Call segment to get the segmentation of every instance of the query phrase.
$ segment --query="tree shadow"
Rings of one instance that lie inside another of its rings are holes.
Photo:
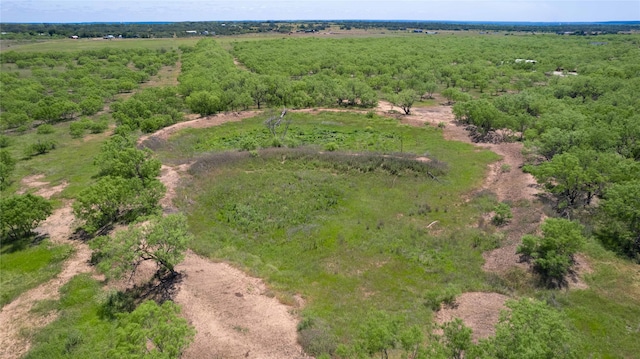
[[[128,313],[133,311],[138,305],[147,300],[152,300],[160,304],[168,300],[173,300],[178,290],[178,285],[183,281],[183,274],[176,272],[172,272],[166,271],[162,272],[158,271],[148,282],[136,285],[123,291],[118,291],[110,294],[105,302],[102,306],[99,311],[101,317],[109,319],[116,319],[119,313]]]
[[[30,232],[28,236],[16,239],[8,236],[2,236],[0,239],[0,254],[8,254],[24,250],[30,247],[37,246],[43,241],[50,238],[48,234],[43,234],[35,232]]]

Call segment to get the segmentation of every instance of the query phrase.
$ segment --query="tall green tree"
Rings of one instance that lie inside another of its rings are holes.
[[[158,180],[152,179],[145,182],[137,178],[128,179],[120,177],[107,176],[101,178],[94,184],[82,191],[77,197],[73,205],[74,213],[76,217],[84,222],[83,227],[88,233],[94,233],[108,226],[118,222],[130,222],[139,216],[151,214],[159,210],[158,202],[164,194],[166,188]]]
[[[600,205],[600,210],[602,214],[602,218],[598,234],[601,239],[609,246],[640,262],[640,180],[637,180],[614,184],[606,190],[603,200]]]
[[[7,150],[0,150],[0,190],[4,190],[9,184],[9,179],[15,168],[16,161]]]

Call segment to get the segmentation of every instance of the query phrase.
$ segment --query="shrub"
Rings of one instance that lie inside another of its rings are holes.
[[[9,183],[8,179],[11,175],[15,169],[16,161],[10,154],[7,150],[0,150],[0,190],[4,189]]]
[[[107,128],[108,130],[108,121],[104,120],[100,120],[98,121],[92,121],[87,127],[90,132],[90,133],[94,134],[103,133]]]
[[[72,138],[80,138],[84,136],[85,129],[85,125],[81,122],[75,122],[71,123],[69,128],[70,134]]]
[[[4,148],[8,147],[11,143],[11,140],[8,136],[4,135],[0,135],[0,148]]]
[[[492,219],[493,224],[497,226],[501,226],[506,224],[511,220],[513,216],[509,205],[505,203],[499,203],[494,209],[495,216]]]
[[[552,281],[556,280],[561,281],[572,265],[572,257],[580,248],[584,240],[581,233],[583,228],[579,223],[563,219],[549,218],[542,225],[542,237],[531,235],[525,235],[522,239],[522,244],[518,247],[517,252],[533,260],[534,268],[542,275],[544,279]]]
[[[25,149],[25,156],[30,157],[47,153],[51,150],[56,149],[56,143],[52,140],[45,140],[41,141],[39,139],[36,143],[32,144]]]
[[[326,144],[325,145],[324,147],[326,151],[332,152],[337,151],[339,147],[338,146],[335,142],[330,142]]]
[[[255,138],[247,136],[248,137],[243,137],[240,141],[240,149],[244,151],[252,151],[256,150],[259,146],[258,147],[258,143]]]
[[[42,197],[29,194],[5,197],[0,200],[0,220],[3,238],[6,234],[15,240],[29,235],[33,229],[37,227],[39,223],[47,218],[52,212],[52,207],[51,203]]]

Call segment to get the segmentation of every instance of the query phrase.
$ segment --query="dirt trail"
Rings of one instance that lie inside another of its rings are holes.
[[[427,124],[434,126],[443,126],[444,139],[464,142],[488,149],[500,155],[502,159],[490,165],[489,171],[480,190],[487,190],[496,194],[498,200],[514,203],[521,201],[533,201],[537,192],[534,178],[520,169],[524,161],[521,151],[522,143],[483,144],[473,143],[464,127],[456,123],[451,106],[435,106],[437,107],[414,108],[411,115],[399,117],[403,123],[415,126],[423,126]],[[501,310],[505,308],[504,303],[508,297],[497,293],[470,292],[457,296],[455,308],[443,308],[436,316],[436,321],[441,324],[457,317],[462,319],[473,331],[474,340],[492,335]],[[482,270],[492,272],[504,272],[515,266],[523,266],[515,252],[521,236],[526,232],[535,230],[542,219],[539,213],[514,208],[514,217],[510,226],[504,229],[507,233],[507,239],[501,248],[484,253],[485,263]],[[377,110],[383,112],[400,112],[401,110],[386,102],[381,102]]]
[[[502,159],[490,165],[489,170],[481,189],[493,192],[499,201],[506,201],[515,204],[526,202],[533,202],[538,191],[536,182],[532,175],[525,173],[521,170],[524,160],[522,153],[522,143],[502,143],[498,144],[480,143],[473,143],[464,127],[456,123],[452,110],[450,106],[436,106],[438,107],[416,108],[412,110],[412,115],[402,117],[403,122],[413,125],[423,125],[427,123],[434,126],[444,125],[443,134],[445,139],[470,143],[482,148],[489,149],[502,157]],[[526,268],[516,253],[516,249],[522,235],[535,231],[542,219],[542,213],[534,208],[527,208],[513,207],[513,213],[514,217],[509,225],[503,229],[507,235],[507,239],[501,248],[483,253],[485,261],[483,269],[489,272],[504,272],[516,266]],[[380,110],[399,110],[388,103],[381,103]]]
[[[35,230],[43,234],[48,234],[51,241],[55,243],[72,245],[75,250],[74,255],[65,262],[61,273],[52,280],[24,293],[2,308],[0,312],[0,358],[10,359],[22,357],[30,348],[29,338],[23,334],[31,332],[48,324],[57,318],[57,313],[49,313],[45,316],[30,312],[36,302],[43,300],[55,300],[59,298],[59,289],[77,274],[91,272],[91,268],[88,263],[91,253],[87,245],[79,242],[70,240],[74,218],[70,204],[56,211]]]
[[[253,358],[266,359],[289,358],[307,358],[298,344],[296,331],[297,319],[291,313],[291,308],[281,303],[275,298],[267,295],[267,288],[261,279],[251,277],[239,270],[225,263],[215,263],[188,252],[186,258],[177,268],[184,276],[174,301],[182,306],[182,313],[196,329],[197,333],[194,342],[181,357],[186,358]]]

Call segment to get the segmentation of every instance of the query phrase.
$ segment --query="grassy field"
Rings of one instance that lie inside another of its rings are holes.
[[[69,246],[54,245],[46,240],[36,245],[32,245],[28,243],[20,243],[4,244],[0,249],[0,288],[2,288],[0,295],[0,306],[4,306],[26,290],[33,288],[55,277],[62,270],[62,264],[72,253],[72,248]]]
[[[187,130],[176,136],[163,148],[156,149],[161,157],[176,160],[181,156],[200,158],[192,167],[193,178],[179,194],[181,206],[189,215],[190,227],[198,239],[191,245],[193,249],[212,258],[234,261],[267,280],[284,301],[292,301],[292,294],[300,293],[309,300],[304,315],[329,323],[337,336],[347,338],[356,332],[362,318],[373,308],[395,314],[408,324],[431,322],[433,301],[445,293],[459,293],[470,290],[494,290],[480,269],[482,251],[496,246],[496,238],[473,227],[480,215],[490,210],[495,202],[490,196],[472,196],[468,193],[481,182],[486,164],[496,159],[495,154],[462,143],[444,141],[438,129],[409,127],[392,120],[359,114],[326,112],[317,115],[292,113],[288,137],[301,146],[293,149],[267,149],[254,152],[236,152],[245,142],[253,140],[266,148],[270,136],[259,117],[210,129]],[[426,155],[432,160],[420,171],[393,157],[401,150],[416,155]],[[331,143],[342,151],[323,151]],[[380,157],[388,162],[386,166],[374,161]],[[431,178],[426,171],[438,174],[438,181]],[[438,225],[426,227],[436,220]]]
[[[141,48],[154,50],[163,48],[168,49],[176,49],[180,46],[193,46],[200,38],[171,38],[149,39],[119,39],[107,40],[98,38],[96,39],[81,39],[77,40],[69,39],[63,39],[40,42],[22,42],[14,44],[7,40],[4,40],[3,51],[32,52],[71,51],[96,50],[105,48],[128,49],[139,49]]]
[[[87,274],[74,277],[71,281],[61,288],[61,297],[59,301],[43,301],[36,305],[35,311],[45,314],[52,311],[58,311],[60,315],[58,320],[36,333],[30,333],[35,344],[24,358],[106,358],[115,334],[113,323],[108,316],[108,308],[105,304],[107,295],[102,288],[102,284]]]

